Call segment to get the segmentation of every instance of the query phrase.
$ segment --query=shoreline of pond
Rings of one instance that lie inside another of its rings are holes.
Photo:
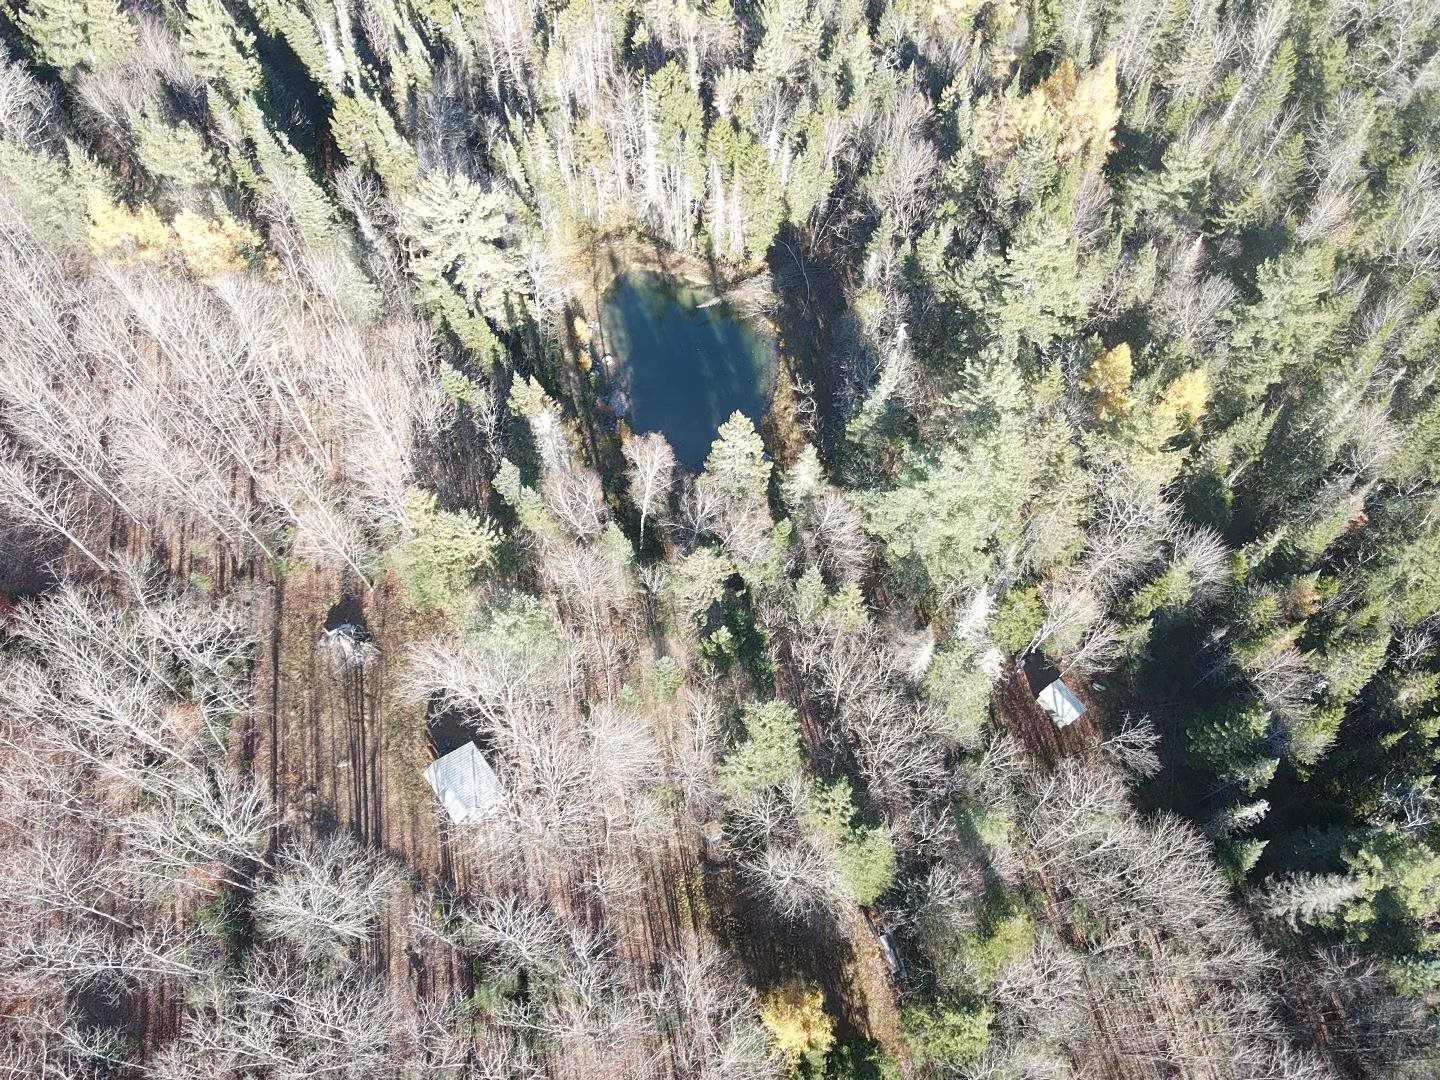
[[[603,297],[597,334],[605,354],[601,362],[602,377],[611,389],[608,400],[612,413],[627,420],[634,430],[662,432],[682,464],[694,470],[702,465],[721,424],[737,411],[762,427],[774,401],[779,363],[778,341],[769,327],[749,318],[709,288],[648,269],[627,268]]]
[[[572,278],[574,303],[591,326],[595,326],[602,312],[605,298],[624,274],[635,272],[650,272],[712,291],[717,299],[729,304],[746,319],[764,319],[767,331],[775,331],[770,315],[779,302],[765,262],[727,268],[696,253],[676,250],[632,227],[595,238],[585,248],[582,258],[584,264]]]
[[[765,412],[754,420],[774,461],[788,465],[806,438],[798,423],[793,381],[793,366],[776,315],[782,302],[767,262],[761,261],[742,266],[724,266],[697,253],[679,251],[630,225],[575,243],[568,262],[569,300],[559,314],[561,324],[555,336],[577,392],[583,393],[594,418],[607,417],[618,447],[633,431],[630,415],[617,413],[612,407],[614,381],[604,367],[605,350],[601,341],[605,301],[623,274],[641,272],[656,274],[714,294],[711,303],[724,302],[736,316],[771,338],[774,347]]]

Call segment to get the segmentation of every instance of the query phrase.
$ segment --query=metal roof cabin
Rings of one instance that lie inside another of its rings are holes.
[[[1086,706],[1063,680],[1057,667],[1048,659],[1038,652],[1032,652],[1024,657],[1022,664],[1025,677],[1038,705],[1049,714],[1058,728],[1064,728],[1085,714]]]
[[[1061,678],[1057,678],[1041,690],[1036,699],[1037,703],[1050,714],[1058,728],[1064,728],[1085,714],[1087,708]]]
[[[452,821],[459,824],[481,820],[501,804],[503,789],[498,778],[480,750],[473,742],[467,742],[436,760],[424,771],[425,778],[437,795]]]

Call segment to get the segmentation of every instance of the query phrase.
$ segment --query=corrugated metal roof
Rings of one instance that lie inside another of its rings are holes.
[[[1086,707],[1062,680],[1057,678],[1046,686],[1037,696],[1037,703],[1051,715],[1058,727],[1064,727],[1084,715]]]
[[[503,797],[503,790],[498,778],[475,743],[467,743],[434,761],[425,771],[425,777],[445,808],[453,822],[462,823],[480,819],[500,804]]]

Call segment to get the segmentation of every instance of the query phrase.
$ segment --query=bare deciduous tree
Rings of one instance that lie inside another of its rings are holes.
[[[547,505],[558,521],[571,535],[580,540],[592,540],[600,533],[608,519],[603,490],[598,476],[589,468],[572,464],[567,460],[546,469],[542,480],[541,489]]]
[[[760,1022],[754,996],[734,966],[713,945],[702,944],[667,958],[657,986],[646,996],[651,1009],[671,1022],[664,1025],[681,1074],[703,1080],[770,1080],[783,1074],[784,1064]]]
[[[311,549],[358,568],[375,545],[393,541],[404,521],[405,492],[413,480],[416,442],[438,428],[443,400],[433,370],[433,341],[414,319],[388,319],[363,328],[305,282],[278,284],[256,274],[234,273],[204,285],[157,265],[98,263],[90,273],[61,264],[6,204],[6,242],[0,248],[0,276],[7,282],[0,310],[17,332],[6,339],[0,373],[0,404],[13,444],[5,453],[33,471],[28,483],[18,488],[12,506],[29,507],[31,520],[83,547],[85,539],[63,512],[82,492],[93,506],[158,529],[199,521],[233,543],[274,554],[280,525],[298,525]]]
[[[292,944],[303,957],[326,957],[362,942],[374,932],[376,920],[403,879],[403,873],[389,858],[362,846],[348,835],[337,834],[307,842],[292,842],[277,856],[275,877],[257,892],[254,902],[257,929],[263,936],[282,939]]]
[[[831,490],[821,495],[812,503],[807,521],[815,540],[819,563],[829,579],[839,584],[858,583],[871,557],[872,544],[863,526],[863,516],[859,509],[840,492]]]
[[[646,521],[654,511],[663,507],[668,499],[673,484],[676,459],[665,437],[657,432],[627,439],[623,449],[630,466],[628,475],[632,500],[641,513],[639,542],[643,548]]]

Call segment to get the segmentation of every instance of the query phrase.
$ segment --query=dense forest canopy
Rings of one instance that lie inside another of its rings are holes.
[[[0,0],[0,1077],[833,1078],[1421,1078],[1440,1067],[1440,5],[1423,0]],[[777,344],[779,363],[765,416],[731,415],[696,471],[627,415],[602,315],[616,282],[635,272],[684,283]],[[461,821],[421,775],[436,756],[469,741],[493,772],[484,809]],[[1058,675],[1084,714],[1061,728],[1035,700]]]

